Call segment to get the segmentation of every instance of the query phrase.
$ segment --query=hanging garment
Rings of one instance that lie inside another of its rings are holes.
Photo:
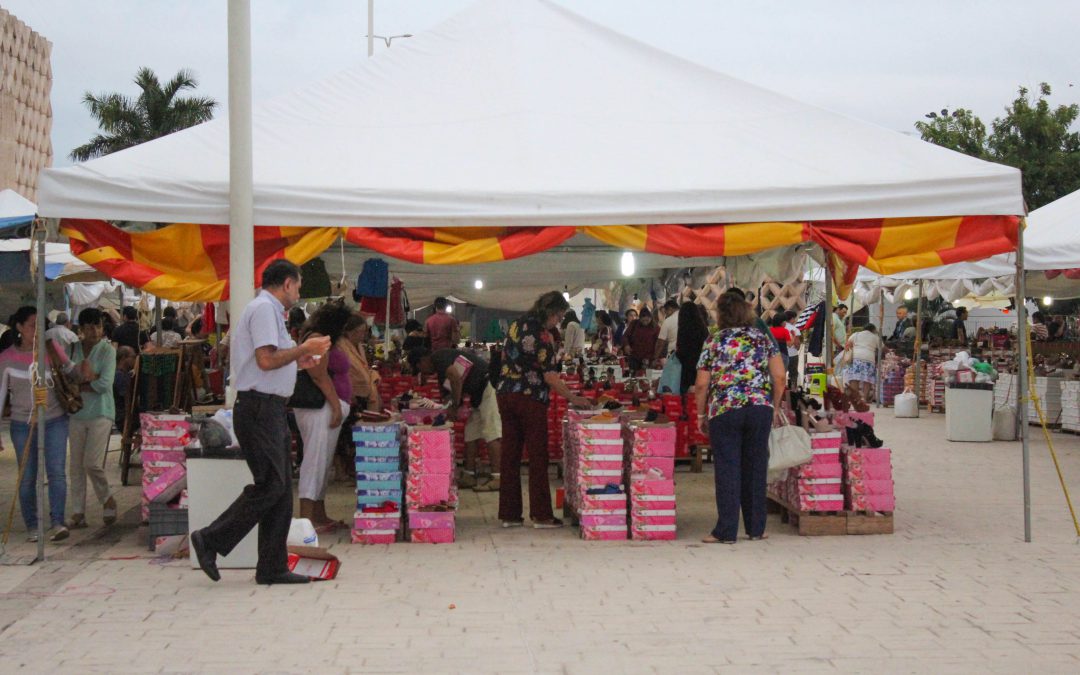
[[[808,350],[814,357],[820,357],[823,351],[825,332],[825,318],[824,303],[819,303],[815,308]]]
[[[385,300],[387,294],[389,282],[389,266],[385,261],[379,258],[369,258],[364,262],[362,270],[357,280],[357,284],[353,294],[354,300],[361,303],[361,298],[368,297],[381,297]]]
[[[585,298],[581,317],[580,324],[586,333],[592,333],[595,329],[595,320],[596,308],[591,299],[589,298]]]

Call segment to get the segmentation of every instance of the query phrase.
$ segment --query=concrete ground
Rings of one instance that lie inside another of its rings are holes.
[[[1032,544],[1023,544],[1020,451],[1017,443],[961,444],[944,442],[944,416],[898,421],[879,410],[878,432],[893,449],[898,507],[895,535],[804,538],[772,516],[769,541],[723,546],[699,544],[714,519],[711,474],[678,473],[679,533],[678,542],[581,542],[574,531],[501,530],[495,519],[497,495],[464,493],[455,545],[349,545],[347,532],[322,541],[344,562],[338,579],[302,587],[257,587],[249,571],[226,571],[217,585],[183,561],[156,558],[145,549],[145,528],[137,527],[137,486],[119,490],[126,514],[118,526],[81,531],[64,545],[49,545],[47,563],[0,567],[0,662],[5,672],[146,672],[295,673],[394,672],[887,672],[1080,672],[1080,546],[1041,435],[1033,434]],[[1080,438],[1053,435],[1065,472],[1080,499]],[[15,479],[10,442],[0,457],[0,501],[6,512]],[[8,561],[33,554],[17,517]],[[349,486],[338,485],[330,509],[339,518],[349,515]],[[100,510],[90,509],[90,521],[100,523]]]

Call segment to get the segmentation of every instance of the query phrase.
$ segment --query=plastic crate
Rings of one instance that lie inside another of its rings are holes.
[[[188,534],[189,527],[188,509],[172,508],[165,504],[150,502],[149,507],[149,522],[148,547],[152,552],[155,548],[155,541],[157,537],[183,534]]]

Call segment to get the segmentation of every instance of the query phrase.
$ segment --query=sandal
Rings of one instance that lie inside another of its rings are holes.
[[[491,480],[479,485],[473,487],[474,492],[498,492],[501,486],[499,474],[493,474]]]
[[[113,497],[109,497],[103,505],[103,521],[105,525],[111,525],[117,521],[117,507],[115,499]]]
[[[737,542],[734,540],[722,540],[717,538],[710,534],[702,538],[702,543],[711,544],[720,544],[733,545]]]
[[[747,537],[751,541],[756,541],[766,540],[770,537],[766,532],[758,536],[753,536]]]
[[[88,524],[85,518],[85,514],[73,514],[71,521],[69,525],[69,529],[84,529],[88,528]]]

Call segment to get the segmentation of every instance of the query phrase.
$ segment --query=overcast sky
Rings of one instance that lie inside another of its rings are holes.
[[[1080,3],[1073,0],[903,0],[737,2],[733,0],[557,0],[560,4],[619,31],[712,68],[802,100],[899,131],[912,132],[912,124],[930,110],[961,106],[974,109],[987,124],[1011,101],[1021,83],[1034,90],[1042,80],[1054,87],[1053,104],[1080,102],[1079,52]],[[137,68],[148,65],[165,81],[182,67],[196,71],[200,93],[227,102],[227,65],[226,0],[0,0],[0,5],[52,41],[54,164],[69,165],[68,152],[94,135],[96,126],[80,103],[84,91],[137,93],[132,81]],[[365,57],[366,0],[252,0],[254,102],[288,92],[311,79],[336,72]],[[471,0],[376,0],[376,34],[422,33],[469,4]]]

